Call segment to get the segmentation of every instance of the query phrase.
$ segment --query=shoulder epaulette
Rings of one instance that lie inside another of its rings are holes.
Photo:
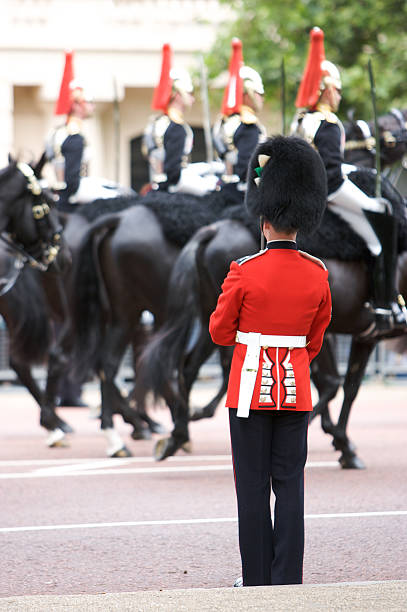
[[[258,118],[257,117],[253,110],[249,107],[244,105],[242,105],[240,112],[240,116],[241,122],[247,125],[249,125],[254,124],[258,122]]]
[[[333,112],[326,108],[318,108],[318,109],[315,113],[315,115],[320,115],[321,119],[325,120],[330,123],[338,123],[338,118]]]
[[[264,249],[252,255],[249,255],[238,259],[236,262],[238,265],[242,265],[247,262],[264,254],[267,252],[267,249]]]
[[[299,250],[298,253],[302,256],[308,259],[321,267],[325,270],[327,270],[327,268],[324,263],[323,261],[312,255],[306,252]]]

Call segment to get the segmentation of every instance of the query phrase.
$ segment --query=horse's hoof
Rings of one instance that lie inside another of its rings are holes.
[[[210,411],[200,408],[196,408],[191,411],[189,419],[191,421],[197,421],[205,418],[209,418],[213,417],[213,413]]]
[[[133,429],[133,430],[131,434],[131,438],[134,440],[146,440],[151,439],[152,435],[151,436],[151,431],[147,428],[143,428],[139,429]]]
[[[62,447],[67,447],[68,445],[67,441],[66,441],[64,432],[61,429],[57,428],[50,432],[50,433],[46,441],[46,445],[51,448]]]
[[[192,445],[191,441],[186,441],[181,447],[184,452],[188,454],[192,453]]]
[[[205,417],[204,416],[203,413],[201,409],[193,409],[195,410],[191,411],[189,418],[190,421],[196,421],[200,420]]]
[[[361,459],[355,455],[345,455],[343,453],[339,459],[339,462],[343,470],[344,469],[366,469],[365,465]]]
[[[112,458],[121,458],[130,457],[134,456],[132,454],[126,446],[123,446],[122,448],[118,450],[114,453],[110,455],[108,455]]]
[[[157,442],[154,449],[154,457],[156,461],[161,461],[165,459],[170,456],[174,455],[178,450],[188,444],[188,441],[182,442],[177,442],[172,436],[167,438],[163,438],[158,441]]]

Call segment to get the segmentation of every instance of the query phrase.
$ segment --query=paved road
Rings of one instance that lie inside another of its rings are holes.
[[[22,389],[0,390],[2,424],[0,438],[0,494],[3,502],[0,508],[0,596],[91,594],[228,587],[240,573],[236,531],[236,510],[230,459],[226,411],[220,407],[215,418],[192,424],[193,452],[156,464],[151,458],[154,441],[128,442],[135,457],[113,461],[104,457],[105,443],[95,420],[91,420],[86,409],[61,409],[61,413],[76,429],[68,449],[49,449],[44,446],[45,435],[39,427],[35,404]],[[309,437],[309,461],[306,472],[306,548],[304,582],[309,585],[350,582],[403,580],[407,579],[407,498],[406,467],[407,386],[365,383],[352,415],[349,432],[368,468],[363,471],[345,471],[340,469],[329,439],[321,432],[318,422],[311,425]],[[194,402],[201,403],[213,392],[213,384],[208,382],[199,384],[194,394]],[[152,414],[169,427],[168,411],[160,407]],[[99,395],[91,385],[85,393],[89,402],[96,403]],[[117,420],[119,431],[127,438],[130,428]]]

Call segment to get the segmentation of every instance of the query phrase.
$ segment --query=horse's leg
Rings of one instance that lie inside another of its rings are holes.
[[[157,441],[154,450],[154,456],[157,461],[163,460],[170,456],[174,455],[181,447],[188,453],[190,449],[189,444],[189,413],[188,406],[179,394],[175,395],[168,385],[167,390],[163,392],[163,397],[170,409],[174,427],[169,437],[163,438]]]
[[[60,379],[65,375],[69,360],[69,356],[72,346],[69,321],[66,321],[59,331],[57,339],[49,353],[46,385],[43,397],[42,413],[49,416],[50,419],[54,419],[56,424],[47,442],[48,445],[53,446],[58,444],[63,445],[64,434],[69,433],[73,433],[73,428],[59,417],[55,412]]]
[[[48,405],[44,400],[44,394],[36,382],[31,373],[31,369],[28,365],[19,363],[10,357],[10,365],[17,375],[21,383],[26,387],[40,407],[40,425],[50,432],[47,442],[47,446],[63,446],[64,432],[72,430],[68,424],[58,417],[53,409],[49,409]]]
[[[130,407],[137,411],[139,416],[147,425],[150,432],[161,434],[167,433],[165,427],[150,417],[146,408],[146,401],[147,391],[141,383],[137,381],[137,373],[136,375],[136,382],[129,396],[129,403]],[[132,432],[133,439],[139,439],[140,435],[136,432]]]
[[[312,380],[318,392],[318,401],[314,406],[310,418],[311,422],[316,416],[321,415],[321,427],[325,433],[332,433],[331,430],[334,426],[329,411],[329,402],[335,397],[339,387],[342,383],[341,378],[338,372],[335,353],[335,337],[330,334],[325,336],[321,351],[311,364],[311,370]]]
[[[195,410],[190,417],[189,412],[189,397],[192,386],[196,379],[200,368],[213,351],[214,346],[207,332],[201,332],[196,345],[184,364],[180,364],[179,371],[177,393],[168,385],[167,390],[164,394],[164,398],[171,411],[174,427],[170,437],[164,438],[157,442],[154,453],[156,460],[162,460],[174,454],[178,449],[183,448],[186,452],[190,452],[189,439],[189,430],[188,425],[189,421],[213,416],[219,401],[226,391],[231,359],[231,352],[224,348],[221,354],[221,363],[223,371],[223,379],[221,389],[212,401],[204,408]]]
[[[114,412],[120,414],[125,422],[129,423],[133,428],[132,436],[142,437],[140,433],[144,433],[144,438],[148,437],[140,418],[136,411],[130,407],[127,401],[115,384],[115,378],[126,348],[128,344],[126,334],[120,325],[111,325],[107,329],[101,350],[99,375],[101,382],[101,426],[108,441],[108,456],[115,457],[131,456],[130,452],[126,447],[119,434],[114,428],[113,419]]]
[[[146,407],[146,401],[147,391],[141,381],[137,379],[137,361],[146,338],[146,333],[142,327],[132,340],[133,358],[133,367],[135,374],[135,383],[129,397],[129,405],[137,412],[139,416],[147,425],[151,433],[157,433],[162,434],[166,433],[166,428],[150,417],[147,412]],[[139,440],[140,436],[137,432],[133,432],[132,437]]]
[[[233,351],[230,347],[219,347],[220,359],[220,363],[222,371],[222,380],[220,389],[215,396],[207,405],[202,408],[195,408],[190,415],[190,420],[195,421],[204,418],[211,418],[214,414],[217,407],[220,401],[226,392],[227,388]],[[213,345],[209,337],[209,339],[213,351]]]
[[[365,465],[356,455],[355,448],[348,438],[346,431],[352,405],[358,393],[366,368],[369,358],[377,343],[376,339],[369,342],[362,342],[353,337],[352,341],[347,370],[343,387],[344,391],[344,399],[337,425],[333,429],[332,433],[333,437],[333,444],[336,450],[340,450],[342,454],[339,460],[341,467],[347,469],[364,469]]]

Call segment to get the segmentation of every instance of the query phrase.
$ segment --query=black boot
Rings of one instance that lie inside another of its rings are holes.
[[[375,316],[375,327],[370,335],[385,335],[389,332],[407,330],[407,313],[404,300],[398,293],[396,289],[397,251],[397,221],[392,215],[373,212],[364,210],[364,213],[382,245],[382,252],[376,257],[372,257],[368,265],[369,279],[370,306]]]

